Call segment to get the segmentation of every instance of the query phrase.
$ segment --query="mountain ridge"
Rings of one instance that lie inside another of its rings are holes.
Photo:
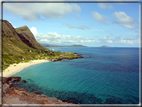
[[[23,59],[21,58],[28,59],[33,59],[34,56],[38,54],[38,50],[43,50],[47,49],[43,47],[38,43],[34,37],[34,36],[27,26],[25,26],[18,28],[15,29],[12,25],[11,23],[6,20],[1,20],[2,30],[2,49],[3,67],[4,69],[8,67],[10,65],[8,64],[18,63]],[[31,53],[31,51],[33,52],[35,53]]]
[[[43,47],[38,43],[34,37],[34,36],[27,26],[23,26],[15,29],[9,22],[5,20],[1,20],[0,26],[1,24],[2,26],[2,42],[3,40],[2,46],[2,67],[3,71],[1,72],[5,72],[5,68],[6,70],[7,68],[8,72],[11,72],[8,67],[9,67],[9,65],[13,64],[13,66],[18,66],[15,64],[26,62],[28,62],[32,60],[37,60],[42,59],[51,61],[55,62],[56,61],[61,61],[65,59],[70,59],[68,60],[83,58],[83,57],[77,54],[69,52],[55,52]],[[39,93],[40,94],[39,92],[33,93],[29,93],[28,90],[24,89],[22,89],[13,86],[15,80],[21,81],[21,77],[10,77],[8,78],[2,78],[4,83],[3,84],[3,91],[2,89],[3,97],[3,104],[13,104],[14,101],[14,104],[38,104],[72,104],[72,103],[65,100],[61,101],[54,97],[52,98],[42,94],[40,97]],[[44,98],[44,100],[38,100],[42,98]],[[25,80],[21,82],[28,82]],[[24,90],[24,94],[23,92]],[[16,99],[16,103],[15,101]]]
[[[7,20],[1,20],[2,28],[2,42],[3,40],[2,47],[2,66],[3,70],[7,68],[10,64],[14,64],[15,63],[17,64],[21,62],[29,62],[30,60],[34,60],[43,59],[53,61],[60,61],[64,59],[74,59],[83,58],[83,57],[74,53],[68,52],[56,52],[49,50],[49,49],[42,46],[37,42],[34,36],[30,30],[27,26],[23,26],[15,29]]]
[[[16,28],[16,31],[23,42],[27,44],[29,46],[36,49],[43,49],[43,48],[36,40],[34,36],[28,27],[26,25],[18,28]]]

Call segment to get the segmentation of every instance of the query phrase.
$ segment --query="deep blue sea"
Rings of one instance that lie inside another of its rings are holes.
[[[30,92],[39,92],[48,96],[52,97],[56,97],[61,100],[66,100],[78,104],[78,103],[83,104],[139,104],[139,48],[128,48],[110,47],[106,48],[100,47],[53,47],[48,49],[53,49],[56,51],[66,52],[74,52],[80,54],[85,57],[81,59],[67,60],[62,61],[58,62],[48,62],[35,65],[29,67],[24,69],[20,72],[12,76],[21,76],[23,80],[27,80],[27,84],[22,82],[18,87],[27,89]]]

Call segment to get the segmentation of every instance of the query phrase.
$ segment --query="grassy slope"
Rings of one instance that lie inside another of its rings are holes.
[[[3,70],[7,68],[10,64],[22,62],[27,62],[31,60],[38,59],[61,59],[66,57],[67,58],[77,57],[78,56],[72,53],[54,52],[51,51],[41,46],[36,40],[31,32],[27,26],[25,26],[15,29],[13,27],[8,21],[4,20],[2,21],[3,27],[2,33],[3,39],[2,37],[3,43],[2,50],[3,66]],[[24,57],[24,61],[22,60]]]
[[[19,35],[9,22],[4,20],[2,23],[3,23],[3,31],[2,29],[3,36],[2,40],[3,40],[2,48],[3,52],[3,69],[4,69],[10,65],[8,64],[18,63],[22,61],[22,58],[29,59],[33,59],[36,54],[39,54],[35,51],[39,48],[34,49],[23,42],[19,36]],[[45,48],[41,47],[40,46],[40,50],[41,48],[43,49]],[[26,31],[29,33],[30,33],[30,31]],[[35,42],[37,41],[32,40]],[[29,51],[31,50],[32,52]]]

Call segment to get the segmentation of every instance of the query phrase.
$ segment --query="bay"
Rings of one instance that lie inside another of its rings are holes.
[[[139,48],[131,48],[109,47],[105,48],[101,47],[51,47],[48,49],[54,49],[55,51],[68,52],[72,52],[80,54],[86,58],[81,59],[67,60],[56,62],[51,62],[43,63],[31,66],[22,70],[22,71],[12,76],[21,76],[23,80],[29,81],[26,83],[21,82],[21,83],[18,87],[27,89],[30,92],[39,92],[48,96],[52,97],[56,97],[61,100],[66,100],[78,104],[78,103],[83,104],[139,104]]]

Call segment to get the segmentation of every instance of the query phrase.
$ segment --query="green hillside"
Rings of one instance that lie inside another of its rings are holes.
[[[31,32],[28,28],[29,27],[24,26],[16,29],[14,28],[13,27],[8,21],[4,20],[2,20],[2,28],[3,26],[2,33],[2,51],[3,65],[3,69],[7,68],[9,65],[10,64],[17,63],[21,62],[24,57],[25,62],[27,60],[29,60],[34,59],[37,54],[38,56],[38,53],[45,51],[45,48],[40,45],[36,40]]]
[[[10,64],[22,62],[27,62],[31,60],[42,59],[47,59],[54,60],[61,59],[59,60],[70,58],[79,58],[81,57],[73,53],[57,52],[50,51],[50,50],[43,47],[37,42],[34,36],[27,26],[25,26],[18,28],[15,29],[8,21],[4,20],[2,20],[0,24],[2,24],[2,65],[3,70],[7,68]]]
[[[30,30],[27,26],[23,26],[23,27],[16,28],[16,31],[23,42],[29,46],[29,47],[37,49],[44,49],[36,40],[34,36]]]

